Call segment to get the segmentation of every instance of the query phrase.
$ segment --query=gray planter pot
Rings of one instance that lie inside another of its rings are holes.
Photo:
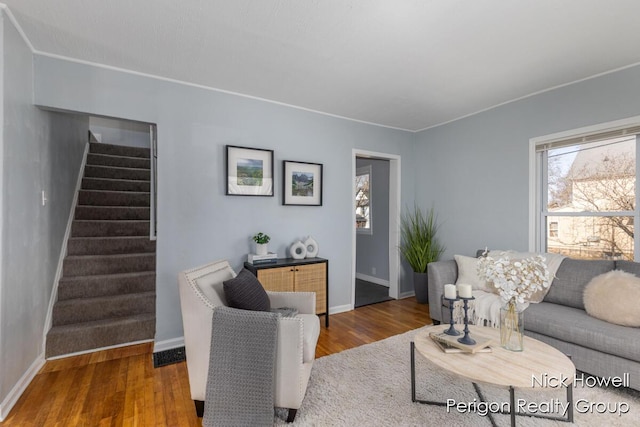
[[[424,304],[428,304],[428,292],[427,273],[423,273],[413,272],[413,279],[415,295],[418,303]]]

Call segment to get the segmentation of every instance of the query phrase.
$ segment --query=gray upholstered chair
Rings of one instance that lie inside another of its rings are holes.
[[[272,307],[289,307],[298,309],[298,314],[294,317],[284,317],[279,320],[276,356],[274,402],[274,407],[287,408],[289,412],[287,421],[292,422],[303,401],[315,356],[315,350],[320,330],[319,318],[315,313],[315,293],[303,292],[267,292]],[[223,288],[223,282],[237,276],[227,261],[217,261],[196,268],[181,272],[179,276],[179,287],[191,397],[194,401],[197,413],[201,417],[203,413],[211,343],[212,317],[213,311],[217,306],[227,305]]]

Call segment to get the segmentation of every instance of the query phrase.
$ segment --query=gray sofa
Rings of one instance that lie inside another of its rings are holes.
[[[640,391],[640,328],[622,326],[602,321],[587,314],[583,302],[583,289],[593,277],[614,269],[620,269],[640,277],[640,263],[625,261],[601,260],[578,260],[565,258],[560,265],[547,295],[541,303],[530,305],[525,312],[525,334],[549,344],[571,356],[577,370],[597,376],[605,378],[629,374],[630,387]],[[458,270],[455,260],[447,260],[428,264],[429,309],[431,318],[436,323],[449,323],[449,312],[443,304],[442,294],[444,284],[457,282]]]

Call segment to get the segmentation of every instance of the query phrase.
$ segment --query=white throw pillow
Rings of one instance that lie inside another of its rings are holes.
[[[640,279],[634,275],[620,270],[614,270],[595,277],[587,284],[583,294],[585,309],[590,316],[612,323],[625,326],[640,327],[640,307],[638,303],[640,299]]]
[[[460,255],[454,255],[454,258],[457,264],[458,270],[458,276],[455,284],[459,284],[463,283],[472,285],[472,290],[481,290],[489,292],[492,292],[491,288],[485,280],[479,278],[477,268],[478,262],[478,258],[471,257]]]

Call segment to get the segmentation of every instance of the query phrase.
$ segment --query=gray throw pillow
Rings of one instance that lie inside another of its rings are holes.
[[[270,301],[266,292],[261,284],[256,277],[245,268],[234,278],[223,282],[223,287],[226,299],[229,307],[240,309],[258,311],[270,311]]]

